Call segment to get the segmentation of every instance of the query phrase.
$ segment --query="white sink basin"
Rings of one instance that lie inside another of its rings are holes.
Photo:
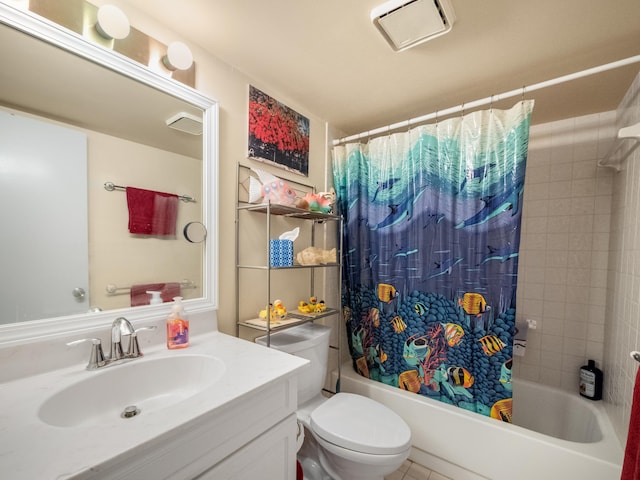
[[[113,424],[114,420],[119,420],[125,424],[145,417],[152,412],[168,408],[209,388],[223,376],[225,365],[220,359],[212,356],[197,354],[181,354],[149,359],[144,357],[121,364],[106,367],[102,370],[82,372],[83,379],[56,392],[45,400],[40,407],[38,413],[40,420],[52,426],[69,427],[92,425]],[[130,418],[122,418],[124,408],[134,405],[139,412]]]

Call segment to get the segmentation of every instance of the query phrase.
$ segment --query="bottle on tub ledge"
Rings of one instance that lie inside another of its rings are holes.
[[[167,331],[167,349],[177,349],[189,347],[189,323],[182,304],[182,297],[173,297],[174,303],[172,307],[171,312],[168,317],[166,325]]]
[[[579,389],[579,394],[591,400],[601,400],[602,398],[603,372],[595,366],[595,361],[590,359],[587,365],[580,367]]]

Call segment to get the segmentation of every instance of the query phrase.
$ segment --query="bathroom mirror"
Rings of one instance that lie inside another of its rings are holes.
[[[133,307],[132,287],[161,283],[178,286],[181,295],[187,299],[191,312],[216,306],[215,270],[216,244],[217,104],[197,91],[28,12],[0,3],[0,57],[4,63],[0,73],[0,120],[24,119],[25,125],[40,124],[81,137],[77,151],[87,156],[73,167],[44,165],[26,168],[26,163],[0,155],[0,174],[7,179],[18,170],[29,170],[32,179],[16,185],[10,197],[3,199],[3,230],[0,246],[6,253],[2,258],[3,282],[0,286],[4,293],[0,318],[0,343],[108,323],[121,314],[134,321],[168,309],[163,305]],[[126,193],[118,188],[107,191],[106,183],[193,197],[194,201],[177,203],[176,235],[164,238],[131,234],[128,227],[129,213]],[[180,114],[202,119],[201,136],[169,128],[166,121]],[[182,233],[184,226],[194,222],[202,223],[208,233],[201,243],[189,242]],[[85,219],[84,235],[75,233],[71,240],[63,240],[69,219]],[[58,292],[65,273],[83,262],[77,283]],[[40,144],[40,137],[28,129],[21,144]],[[54,306],[48,296],[69,296],[69,306]],[[25,295],[27,307],[7,304],[11,296]],[[44,267],[46,259],[58,260],[51,271]],[[64,204],[60,195],[76,190]],[[9,247],[10,231],[16,232],[14,245]],[[30,215],[43,212],[47,223]],[[15,284],[17,293],[6,294]]]

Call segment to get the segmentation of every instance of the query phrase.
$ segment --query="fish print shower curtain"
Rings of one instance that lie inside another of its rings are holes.
[[[515,305],[523,187],[533,101],[521,101],[508,110],[486,110],[370,140],[367,144],[350,144],[334,147],[333,171],[339,213],[344,217],[343,260],[343,310],[354,367],[362,376],[505,421],[511,421],[511,359],[515,325]]]

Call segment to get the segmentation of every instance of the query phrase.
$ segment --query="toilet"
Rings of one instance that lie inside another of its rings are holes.
[[[338,393],[329,398],[321,395],[326,374],[331,328],[320,324],[308,323],[271,334],[270,347],[310,360],[310,367],[302,372],[298,379],[298,423],[304,427],[306,435],[311,434],[311,439],[305,439],[305,446],[310,443],[316,451],[319,463],[328,476],[308,475],[305,468],[305,478],[331,478],[335,480],[379,480],[398,469],[409,456],[411,445],[411,431],[402,418],[385,406],[366,397],[349,393]],[[267,345],[267,336],[256,338],[257,343]]]

